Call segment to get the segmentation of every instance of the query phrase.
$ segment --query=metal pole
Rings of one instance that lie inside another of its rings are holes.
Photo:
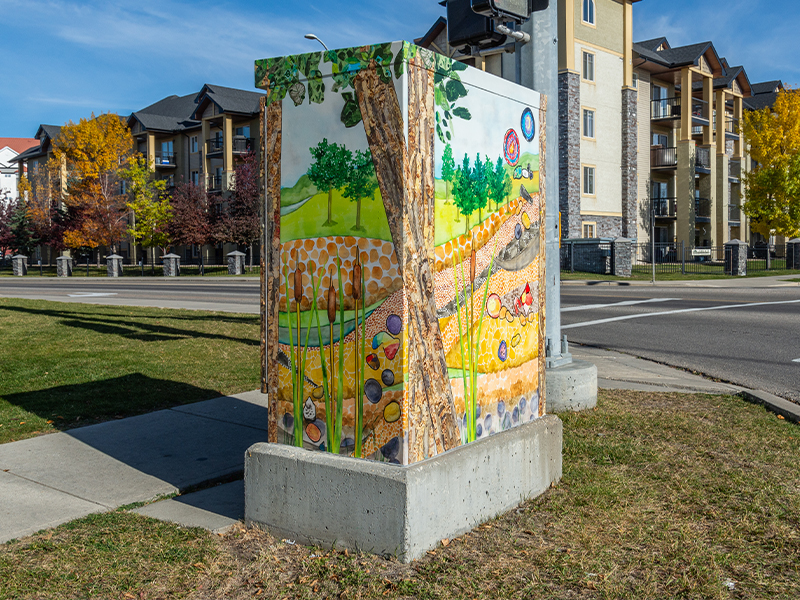
[[[655,208],[652,198],[651,201],[651,254],[652,276],[652,285],[655,285],[656,273],[655,258]]]
[[[681,271],[682,275],[686,275],[685,266],[685,250],[684,243],[685,242],[681,241]]]

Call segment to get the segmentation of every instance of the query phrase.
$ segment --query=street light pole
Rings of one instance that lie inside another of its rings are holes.
[[[329,50],[325,43],[318,37],[314,34],[310,33],[306,33],[304,37],[307,39],[319,41],[318,42],[325,48],[326,52],[329,51]]]

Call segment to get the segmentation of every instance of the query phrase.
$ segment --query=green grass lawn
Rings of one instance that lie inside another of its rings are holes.
[[[652,281],[652,271],[646,266],[637,265],[632,270],[632,275],[628,278],[611,275],[582,272],[575,272],[561,271],[560,279],[564,281],[577,280],[640,281]],[[688,272],[684,275],[678,270],[677,272],[665,273],[656,272],[656,281],[665,281],[705,280],[720,279],[729,279],[734,277],[724,274],[721,270],[717,273],[694,273]],[[769,271],[749,271],[746,276],[751,278],[786,275],[800,274],[800,270],[771,270]]]
[[[222,537],[165,524],[122,511],[88,517],[0,547],[0,599],[81,598],[313,599],[320,598],[460,599],[539,598],[660,600],[665,599],[797,599],[800,595],[800,427],[735,397],[600,391],[597,410],[564,415],[563,479],[543,495],[440,547],[410,565],[367,554],[336,552],[285,543],[256,529],[237,528]]]
[[[162,408],[258,388],[260,384],[259,316],[255,315],[62,303],[32,300],[0,298],[0,443],[21,439],[48,432],[146,412]]]

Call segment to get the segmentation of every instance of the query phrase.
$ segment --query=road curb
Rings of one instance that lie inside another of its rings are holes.
[[[795,423],[800,423],[800,405],[761,390],[744,390],[738,395],[748,401],[753,403],[762,405],[769,410],[777,414],[782,416],[786,419]]]

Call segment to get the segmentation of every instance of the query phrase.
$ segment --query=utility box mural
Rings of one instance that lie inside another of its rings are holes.
[[[399,42],[260,60],[255,65],[256,86],[267,90],[264,112],[266,256],[266,355],[269,401],[269,441],[407,465],[542,416],[545,410],[544,369],[544,130],[545,98],[537,93],[411,44]]]

